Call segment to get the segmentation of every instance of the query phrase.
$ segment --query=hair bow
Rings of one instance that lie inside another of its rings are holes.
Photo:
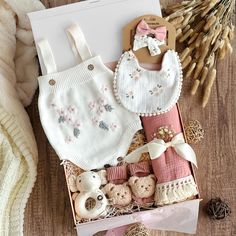
[[[197,167],[197,162],[195,153],[191,146],[185,142],[183,135],[183,133],[180,133],[175,136],[174,136],[170,142],[165,143],[165,141],[161,139],[155,139],[147,144],[137,149],[125,157],[125,161],[128,163],[134,163],[138,162],[140,158],[142,153],[149,152],[150,156],[152,160],[159,158],[169,147],[175,148],[174,149],[179,156],[186,160],[191,162],[192,163]]]
[[[155,28],[155,29],[150,28],[148,24],[143,20],[141,20],[136,29],[136,34],[143,36],[146,35],[148,36],[150,34],[154,35],[156,39],[158,39],[160,41],[164,41],[166,38],[166,27],[164,26]]]
[[[136,29],[136,34],[134,38],[133,49],[135,51],[136,51],[141,48],[146,47],[149,49],[151,56],[155,56],[161,53],[159,46],[165,44],[166,34],[166,27],[158,27],[155,29],[151,29],[148,25],[144,20],[141,20]],[[150,34],[154,35],[154,37],[149,37]]]

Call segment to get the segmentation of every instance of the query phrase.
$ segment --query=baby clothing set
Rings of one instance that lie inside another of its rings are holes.
[[[142,123],[148,143],[125,157],[125,161],[129,163],[134,163],[138,162],[141,154],[145,152],[149,152],[153,171],[157,181],[155,193],[155,205],[169,204],[185,200],[198,194],[197,186],[192,175],[190,161],[196,166],[196,155],[190,146],[185,142],[182,129],[178,110],[176,104],[179,98],[182,87],[182,67],[178,56],[176,52],[172,50],[167,50],[163,57],[162,62],[161,69],[158,71],[147,70],[141,67],[133,51],[137,51],[137,45],[139,45],[138,49],[147,46],[151,56],[153,56],[152,46],[143,44],[143,40],[152,34],[154,39],[160,38],[163,40],[156,43],[156,47],[165,43],[165,37],[163,27],[159,27],[151,30],[143,19],[137,26],[132,50],[124,52],[116,68],[114,83],[114,90],[117,99],[125,108],[142,116]]]
[[[197,188],[192,175],[189,161],[196,165],[196,159],[195,154],[191,147],[184,141],[179,115],[176,103],[180,95],[182,84],[182,71],[178,56],[176,52],[170,50],[165,53],[160,71],[148,71],[141,68],[138,64],[137,60],[132,51],[125,52],[117,66],[116,71],[116,76],[114,81],[116,96],[119,102],[125,107],[131,111],[138,113],[142,116],[142,122],[147,140],[149,143],[131,153],[125,157],[125,161],[129,163],[134,163],[138,162],[141,154],[145,152],[149,152],[153,171],[157,179],[155,198],[155,205],[161,205],[181,201],[198,194]],[[132,89],[132,94],[135,99],[125,96],[125,89]],[[132,74],[131,70],[136,68],[136,65],[139,70],[135,78]],[[156,88],[151,88],[156,85]]]
[[[40,58],[48,74],[38,78],[40,91],[38,105],[43,128],[51,144],[61,160],[69,160],[85,170],[101,169],[107,164],[112,165],[107,170],[107,180],[113,184],[122,184],[128,180],[127,165],[117,165],[120,157],[124,157],[126,162],[130,163],[128,169],[130,175],[140,177],[148,176],[152,168],[157,182],[155,193],[155,205],[161,205],[181,201],[198,194],[197,188],[192,175],[189,161],[196,164],[195,155],[190,146],[185,143],[182,133],[182,129],[176,104],[180,96],[182,84],[182,69],[177,53],[168,49],[163,58],[161,70],[157,71],[147,70],[140,66],[136,57],[132,50],[123,53],[116,69],[115,74],[103,64],[100,56],[92,56],[83,34],[78,25],[73,25],[67,30],[68,38],[75,56],[80,58],[82,62],[74,67],[57,73],[56,64],[48,40],[41,40],[37,45]],[[157,47],[165,43],[163,33],[167,33],[162,29],[150,30],[144,22],[138,27],[138,33],[135,38],[135,50],[149,45],[146,33],[151,31],[158,39],[151,42]],[[129,147],[135,133],[142,128],[141,121],[138,115],[142,116],[142,121],[148,144],[126,156]],[[152,162],[138,162],[141,152],[149,152]],[[161,52],[150,48],[154,56]]]

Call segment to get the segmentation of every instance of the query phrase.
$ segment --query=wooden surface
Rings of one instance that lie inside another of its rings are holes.
[[[184,121],[195,119],[199,120],[202,124],[206,132],[204,142],[194,146],[198,157],[198,165],[197,176],[200,192],[203,199],[201,204],[197,235],[200,236],[229,236],[236,235],[236,141],[235,137],[236,129],[236,55],[234,54],[219,62],[218,69],[217,81],[214,86],[209,104],[203,111],[199,105],[199,98],[189,96],[189,81],[184,81],[184,89],[180,101],[180,105]],[[38,174],[38,178],[28,203],[25,214],[25,235],[28,236],[67,236],[76,235],[73,225],[72,215],[62,167],[55,153],[50,146],[47,140],[40,124],[37,108],[37,93],[32,105],[28,108],[38,145],[39,153]],[[203,208],[207,201],[215,197],[220,197],[229,203],[233,211],[230,217],[221,221],[213,221],[208,219],[204,212]],[[47,7],[55,7],[55,6],[73,2],[64,0],[45,0],[44,2]],[[153,231],[152,236],[180,236],[184,234],[177,233]],[[175,1],[162,1],[166,4]],[[235,49],[236,44],[234,40],[233,48]]]

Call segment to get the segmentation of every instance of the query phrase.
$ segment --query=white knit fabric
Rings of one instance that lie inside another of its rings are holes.
[[[0,2],[0,236],[23,236],[24,212],[26,205],[36,179],[38,154],[37,153],[37,148],[33,132],[28,115],[23,105],[29,105],[37,85],[38,67],[36,59],[36,51],[34,47],[32,33],[26,13],[44,8],[42,4],[38,1],[32,0],[6,0]]]
[[[3,5],[6,1],[5,8],[9,9],[0,8],[0,58],[4,60],[0,60],[0,73],[4,73],[5,78],[10,81],[16,89],[19,97],[21,101],[24,106],[28,106],[31,102],[36,89],[37,89],[38,65],[36,55],[37,55],[34,43],[33,36],[30,23],[26,13],[30,12],[44,9],[44,7],[40,1],[36,0],[0,0],[0,5]],[[4,55],[3,58],[1,56]]]
[[[176,52],[172,50],[168,50],[165,54],[163,58],[161,71],[150,71],[145,69],[140,66],[136,57],[132,51],[128,51],[123,54],[117,66],[115,74],[114,85],[114,91],[119,102],[127,109],[133,112],[135,112],[143,116],[157,115],[168,111],[175,105],[180,95],[182,86],[182,70],[179,58]]]
[[[134,113],[132,113],[118,104],[113,94],[113,90],[112,85],[114,76],[113,72],[106,67],[99,56],[92,57],[82,34],[78,26],[74,26],[70,29],[69,33],[74,52],[78,53],[83,60],[80,64],[70,69],[57,73],[51,73],[45,76],[38,77],[40,90],[39,101],[39,109],[41,122],[48,138],[51,144],[56,151],[61,160],[67,159],[86,170],[101,168],[106,164],[117,165],[117,158],[126,154],[129,146],[136,131],[141,129],[141,123],[139,117]],[[48,44],[44,41],[43,45],[39,45],[39,49],[47,71],[52,72],[55,68],[54,60]]]

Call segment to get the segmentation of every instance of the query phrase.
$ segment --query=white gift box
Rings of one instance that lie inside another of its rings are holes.
[[[36,43],[42,39],[47,39],[52,47],[58,70],[59,72],[74,66],[78,63],[75,58],[68,41],[65,31],[71,24],[78,23],[82,29],[86,37],[88,43],[91,49],[94,54],[100,54],[103,60],[107,64],[118,60],[122,52],[122,28],[133,19],[143,15],[150,14],[161,15],[160,5],[158,0],[89,0],[46,10],[30,13],[29,16],[32,27],[34,38]],[[196,231],[198,217],[199,205],[200,200],[198,195],[197,199],[187,201],[150,210],[143,211],[125,215],[93,221],[86,223],[76,223],[76,229],[79,236],[89,236],[99,231],[106,230],[137,222],[141,222],[151,229],[167,230],[194,234]],[[73,203],[70,191],[69,193],[75,224],[76,222]],[[43,76],[45,74],[45,69],[40,61]]]
[[[136,212],[132,214],[120,216],[99,220],[81,224],[76,225],[76,228],[78,236],[90,236],[100,231],[107,230],[126,225],[140,222],[144,224],[147,228],[152,229],[173,231],[194,234],[196,233],[199,206],[200,200],[196,198],[195,200],[191,200],[158,208],[152,210],[148,210],[140,212]],[[116,236],[121,236],[120,234]]]
[[[35,43],[42,39],[47,39],[52,48],[58,71],[64,70],[76,65],[78,63],[75,58],[73,53],[71,50],[65,30],[74,23],[78,23],[82,29],[88,43],[88,44],[94,55],[100,54],[105,64],[117,61],[122,53],[122,28],[133,19],[144,14],[150,14],[161,15],[159,0],[90,0],[81,2],[35,12],[28,14],[31,22]],[[45,70],[41,63],[42,74],[45,75]]]

